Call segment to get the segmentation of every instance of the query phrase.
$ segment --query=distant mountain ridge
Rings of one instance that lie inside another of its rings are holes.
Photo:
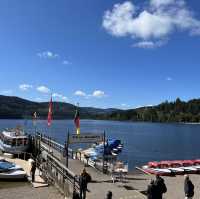
[[[159,122],[185,122],[200,123],[200,99],[194,99],[187,101],[189,102],[181,101],[178,97],[174,102],[170,102],[166,101],[158,105],[138,108],[135,109],[123,110],[111,108],[105,109],[89,107],[79,107],[79,110],[81,119],[94,119],[107,120],[130,121],[136,121]],[[46,119],[47,117],[49,102],[34,102],[17,97],[4,96],[0,95],[0,119],[20,119],[24,118],[31,119],[35,111],[40,119]],[[70,103],[58,102],[53,102],[53,119],[73,119],[75,113],[76,107]]]
[[[15,119],[28,118],[32,118],[34,112],[38,112],[37,113],[40,119],[42,119],[47,118],[47,117],[49,102],[34,102],[24,99],[18,97],[10,96],[6,96],[0,95],[0,119]],[[56,119],[72,119],[74,116],[76,108],[75,106],[69,103],[59,102],[53,102],[53,118]],[[80,107],[79,110],[81,117],[81,118],[88,119],[94,119],[99,117],[99,115],[105,114],[109,114],[115,111],[117,111],[117,109],[104,109],[89,107]]]

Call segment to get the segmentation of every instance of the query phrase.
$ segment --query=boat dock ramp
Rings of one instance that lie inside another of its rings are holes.
[[[92,182],[88,184],[87,199],[100,199],[105,198],[107,192],[111,190],[113,194],[113,198],[120,199],[125,199],[132,198],[143,199],[146,197],[136,189],[129,185],[128,175],[123,180],[115,179],[115,183],[113,183],[113,179],[109,173],[105,174],[105,170],[103,168],[103,164],[99,164],[95,165],[87,159],[84,156],[80,151],[76,152],[68,148],[66,152],[66,146],[62,145],[50,138],[42,134],[38,134],[32,137],[32,155],[35,157],[37,166],[36,179],[37,183],[33,183],[33,187],[41,187],[49,185],[55,185],[62,193],[66,198],[71,198],[74,191],[79,193],[80,189],[78,179],[78,177],[87,163],[92,166],[86,166],[86,171],[90,174],[92,178]],[[7,160],[15,163],[23,167],[29,177],[30,175],[30,164],[27,160],[27,154],[21,154],[22,159],[18,158],[12,159],[7,157]],[[109,170],[108,166],[105,168]]]
[[[36,149],[40,149],[43,156],[46,160],[46,171],[48,171],[48,178],[53,180],[52,181],[61,189],[63,193],[70,195],[75,191],[79,192],[79,186],[77,180],[77,176],[79,176],[87,163],[92,165],[86,167],[87,172],[92,176],[92,182],[88,184],[87,199],[100,199],[104,198],[106,194],[109,190],[113,192],[113,198],[122,199],[134,198],[141,199],[146,198],[140,191],[135,189],[129,184],[128,175],[126,176],[120,181],[116,179],[116,183],[113,183],[110,173],[104,174],[103,171],[103,165],[101,164],[96,165],[86,159],[80,150],[79,152],[68,149],[68,157],[69,155],[68,161],[64,150],[64,146],[41,134],[36,137],[35,142]],[[68,182],[67,184],[64,182]]]
[[[56,199],[71,198],[74,191],[79,192],[80,189],[77,177],[82,171],[87,161],[81,153],[81,151],[76,152],[70,149],[68,151],[69,158],[67,162],[65,147],[50,138],[40,134],[32,137],[32,147],[33,155],[35,156],[37,165],[36,182],[39,177],[45,181],[38,183],[38,188],[32,190],[26,187],[24,191],[26,198],[49,199],[58,198]],[[109,173],[104,174],[99,166],[96,170],[94,165],[85,167],[87,171],[92,177],[92,182],[88,184],[87,199],[100,199],[105,198],[107,191],[112,191],[113,195],[113,199],[146,199],[145,191],[151,179],[156,178],[152,175],[146,175],[142,172],[135,173],[129,173],[121,179],[117,178],[113,184],[112,177]],[[164,196],[165,199],[175,199],[184,198],[184,193],[183,189],[184,183],[184,176],[179,175],[175,177],[166,176],[168,177],[163,177],[167,187],[167,192]],[[31,154],[21,154],[21,159],[19,158],[13,159],[8,157],[8,160],[22,166],[29,176],[29,163],[26,156]],[[5,196],[2,198],[12,199],[14,194],[17,198],[22,198],[23,193],[19,193],[17,190],[11,189],[2,189],[0,197]],[[198,199],[200,196],[200,187],[199,182],[200,176],[197,174],[189,176],[195,186],[195,194],[194,199]],[[55,185],[59,192],[55,198],[55,191],[51,190],[54,186],[44,187],[41,185]],[[41,196],[33,197],[32,193],[40,193]],[[62,196],[58,194],[62,192]],[[51,191],[51,197],[49,194]],[[35,192],[34,190],[39,190]]]

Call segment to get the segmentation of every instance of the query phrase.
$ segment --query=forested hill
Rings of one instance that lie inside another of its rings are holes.
[[[3,119],[18,119],[27,118],[31,119],[33,115],[34,112],[36,112],[40,119],[45,119],[47,118],[49,102],[43,102],[41,103],[29,101],[21,98],[16,97],[4,96],[0,95],[0,118]],[[68,103],[58,102],[53,102],[53,118],[56,119],[70,119],[74,118],[76,107],[73,105]],[[103,109],[88,107],[80,107],[79,110],[82,119],[94,119],[100,116],[97,115],[105,114],[109,114],[118,109]]]
[[[161,122],[200,122],[200,99],[194,99],[187,102],[183,101],[182,101],[178,98],[173,102],[169,102],[167,101],[156,106],[149,107],[145,107],[134,109],[127,110],[123,111],[117,111],[112,113],[108,115],[104,115],[106,119],[107,118],[114,120],[123,120],[140,121]]]
[[[79,110],[81,119],[101,119],[110,120],[133,121],[138,121],[161,122],[200,122],[200,99],[194,99],[187,102],[181,101],[178,97],[175,102],[170,102],[167,101],[156,106],[148,107],[143,107],[135,109],[124,110],[114,109],[104,109],[88,107],[80,107]],[[18,119],[27,118],[31,119],[34,112],[38,112],[37,113],[40,119],[46,119],[48,112],[48,102],[44,102],[40,103],[30,101],[16,97],[12,97],[4,96],[0,95],[0,119]],[[53,119],[70,119],[74,118],[76,107],[72,104],[60,102],[53,102]]]

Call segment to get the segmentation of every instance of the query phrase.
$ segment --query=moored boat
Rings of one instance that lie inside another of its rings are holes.
[[[143,166],[142,169],[138,168],[141,170],[146,173],[158,175],[166,175],[166,176],[171,174],[179,175],[187,173],[192,174],[199,173],[200,171],[200,160],[198,159],[196,160],[182,160],[166,161],[162,161],[158,162],[154,161],[155,162],[149,162],[148,165]]]
[[[0,179],[3,180],[14,180],[25,179],[26,177],[26,172],[22,170],[11,170],[13,171],[9,171],[0,173]]]
[[[14,129],[7,129],[1,132],[0,133],[0,150],[2,150],[4,152],[14,154],[19,154],[26,151],[27,150],[29,146],[29,142],[28,135],[25,134],[24,131],[18,128]]]
[[[3,159],[1,160],[0,161],[0,179],[3,180],[15,180],[24,179],[26,177],[26,173],[22,168],[22,167],[13,163],[7,161]]]

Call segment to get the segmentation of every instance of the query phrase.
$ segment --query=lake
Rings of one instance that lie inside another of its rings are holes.
[[[122,139],[124,144],[124,148],[122,153],[119,158],[124,161],[127,161],[129,164],[129,169],[131,170],[137,165],[143,165],[149,161],[156,160],[164,160],[187,159],[191,159],[200,158],[200,125],[196,124],[165,124],[155,123],[133,122],[102,121],[94,120],[81,120],[81,132],[103,133],[105,130],[107,137]],[[53,137],[59,142],[64,143],[68,130],[70,133],[75,132],[73,120],[59,120],[53,121],[51,129],[47,129],[47,121],[41,120],[37,122],[37,130],[42,132],[48,134]],[[17,120],[0,120],[0,129],[7,128],[15,127],[18,125],[25,125],[28,132],[34,132],[34,128],[31,121]]]

